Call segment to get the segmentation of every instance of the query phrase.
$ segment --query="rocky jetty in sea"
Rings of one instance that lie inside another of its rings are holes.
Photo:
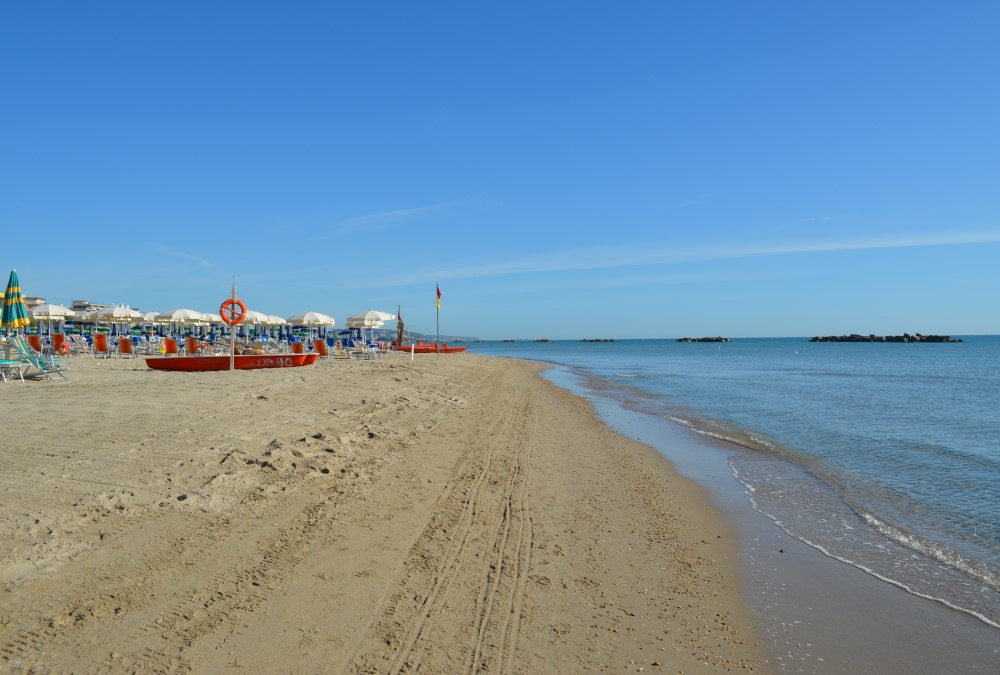
[[[720,337],[704,337],[696,338],[684,337],[676,340],[676,342],[682,343],[703,342],[708,342],[712,343],[719,342],[730,342],[730,338]]]
[[[581,339],[580,342],[604,343],[615,343],[620,341],[617,339],[601,338],[599,339]]]
[[[924,335],[917,333],[911,335],[905,332],[903,335],[895,336],[879,336],[872,334],[866,336],[857,334],[834,336],[814,337],[810,339],[810,342],[890,342],[913,343],[917,342],[930,343],[941,343],[964,342],[961,339],[948,336],[938,335]]]

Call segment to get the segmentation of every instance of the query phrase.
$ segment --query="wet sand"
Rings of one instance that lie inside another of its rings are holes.
[[[662,418],[620,406],[620,402],[595,394],[577,378],[558,368],[546,376],[588,399],[609,426],[658,449],[682,475],[707,488],[713,504],[738,531],[742,578],[757,628],[761,632],[766,671],[781,673],[908,673],[916,675],[935,675],[939,673],[995,673],[1000,659],[1000,630],[966,613],[914,594],[825,554],[784,532],[775,523],[751,507],[743,486],[734,479],[727,458],[748,450],[691,431]]]
[[[362,362],[336,361],[298,369],[211,373],[150,372],[142,361],[75,359],[68,385],[37,381],[0,385],[6,432],[0,444],[0,653],[9,671],[67,672],[470,672],[524,673],[623,670],[662,672],[767,670],[740,579],[736,532],[709,503],[706,492],[678,474],[651,448],[615,434],[597,420],[588,403],[541,379],[534,364],[463,354]]]

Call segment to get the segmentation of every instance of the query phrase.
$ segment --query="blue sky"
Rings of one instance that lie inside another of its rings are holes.
[[[7,234],[0,265],[17,268],[24,292],[65,304],[80,298],[161,311],[180,306],[212,312],[227,296],[233,277],[250,308],[284,316],[311,309],[339,318],[370,308],[401,312],[414,330],[434,331],[434,285],[441,283],[441,332],[486,337],[590,337],[767,336],[845,333],[1000,333],[1000,39],[1000,4],[993,2],[792,2],[226,3],[9,3],[0,9],[0,219]]]

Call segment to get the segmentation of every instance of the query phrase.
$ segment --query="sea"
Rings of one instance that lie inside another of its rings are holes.
[[[806,338],[736,338],[724,343],[684,343],[660,339],[609,342],[535,341],[473,343],[469,352],[541,361],[573,374],[589,394],[671,422],[729,449],[727,459],[732,478],[742,483],[749,504],[783,530],[825,554],[920,596],[931,598],[1000,628],[1000,336],[961,336],[962,343],[815,343]]]

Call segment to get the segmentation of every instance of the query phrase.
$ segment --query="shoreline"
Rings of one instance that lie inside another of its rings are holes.
[[[743,596],[734,531],[696,483],[681,477],[651,448],[614,432],[596,417],[589,403],[540,377],[542,365],[468,354],[458,357],[339,362],[289,370],[175,374],[150,371],[142,361],[74,359],[68,385],[34,382],[0,387],[12,419],[26,420],[31,432],[2,443],[3,538],[10,543],[2,562],[0,651],[9,669],[234,671],[393,672],[421,667],[429,671],[553,672],[613,669],[661,671],[764,669],[753,615]]]
[[[778,672],[847,672],[902,671],[914,673],[964,672],[989,672],[1000,656],[1000,630],[966,610],[951,607],[944,601],[924,596],[835,557],[791,535],[751,505],[745,486],[737,481],[728,458],[751,451],[724,440],[702,434],[667,419],[625,407],[622,402],[589,387],[566,367],[556,367],[558,384],[591,401],[603,421],[617,431],[653,446],[683,475],[709,490],[714,504],[741,533],[740,551],[746,590],[760,628],[766,635],[764,643],[770,665]]]

